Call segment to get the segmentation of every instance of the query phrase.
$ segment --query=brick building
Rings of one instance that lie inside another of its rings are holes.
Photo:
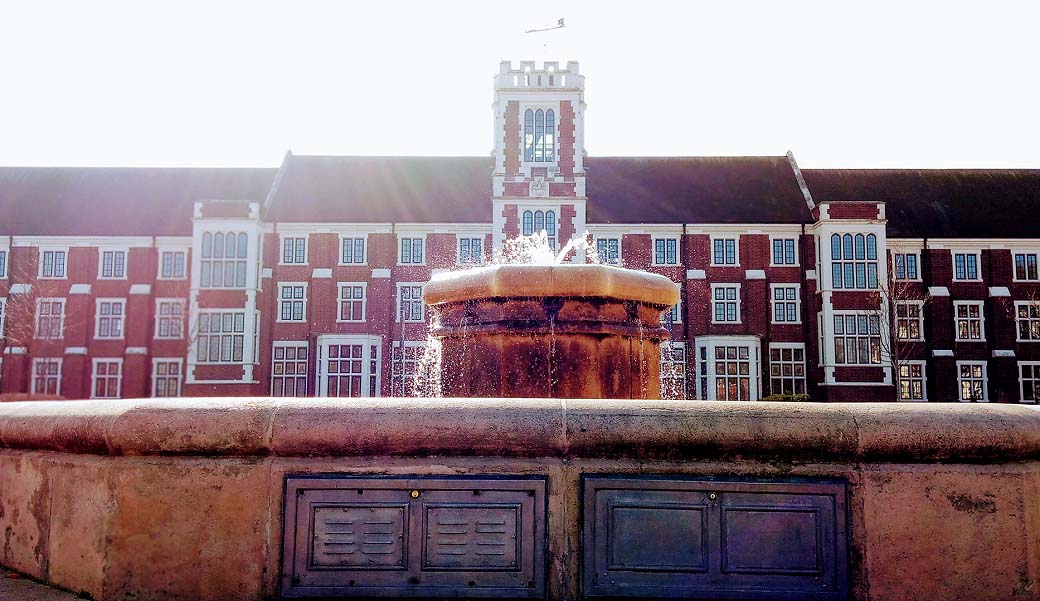
[[[507,238],[544,231],[555,248],[589,231],[603,261],[665,274],[681,289],[681,303],[666,317],[673,339],[664,352],[666,389],[672,397],[749,400],[780,392],[807,392],[816,400],[895,400],[1033,402],[1040,387],[1040,238],[1024,216],[1040,203],[1040,172],[1023,170],[800,170],[793,157],[593,158],[584,153],[584,79],[575,63],[524,64],[503,63],[494,80],[494,151],[490,157],[327,157],[286,155],[279,169],[160,169],[0,168],[0,392],[60,395],[69,398],[198,395],[407,395],[429,319],[421,299],[423,284],[439,271],[487,262]]]

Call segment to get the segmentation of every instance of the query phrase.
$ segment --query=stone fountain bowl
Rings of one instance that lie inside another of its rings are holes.
[[[560,265],[499,265],[439,275],[427,284],[423,297],[435,313],[430,335],[441,345],[440,393],[446,396],[582,398],[658,398],[660,394],[660,343],[670,335],[661,322],[661,314],[679,300],[678,286],[664,276],[609,266],[564,264]]]
[[[496,298],[536,298],[553,297],[598,298],[630,301],[667,308],[678,302],[679,294],[676,284],[664,276],[647,272],[595,264],[560,264],[556,265],[497,265],[441,274],[433,278],[425,288],[424,299],[427,304],[434,305],[477,299]]]

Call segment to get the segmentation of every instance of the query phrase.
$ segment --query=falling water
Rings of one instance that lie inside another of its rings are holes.
[[[592,234],[586,231],[582,236],[571,239],[558,252],[553,248],[544,230],[531,236],[520,236],[506,240],[501,249],[495,251],[491,265],[525,265],[548,266],[570,263],[601,264],[607,262],[599,254]],[[413,395],[417,397],[442,397],[443,383],[444,374],[442,369],[443,355],[441,341],[428,334],[421,357],[416,362],[413,384]],[[548,370],[550,382],[550,395],[556,388],[553,367],[556,353],[555,315],[550,313],[550,349]],[[640,370],[645,374],[646,364],[642,342],[642,328],[640,324]],[[439,323],[439,317],[435,312],[431,318],[430,329],[434,329]],[[464,337],[468,335],[466,331],[467,321],[464,317],[462,325]],[[465,270],[480,269],[485,266],[464,267]]]

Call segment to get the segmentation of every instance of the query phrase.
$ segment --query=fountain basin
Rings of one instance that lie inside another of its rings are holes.
[[[8,403],[0,408],[0,564],[61,587],[90,594],[94,599],[277,599],[281,584],[286,481],[290,475],[529,477],[547,477],[547,599],[577,599],[581,596],[582,477],[623,475],[641,478],[838,478],[848,483],[849,597],[858,600],[974,599],[979,600],[1040,599],[1040,504],[1040,410],[994,405],[737,403],[523,399],[231,399]]]
[[[442,364],[450,368],[441,370],[441,393],[445,396],[486,397],[659,398],[660,343],[668,338],[668,330],[661,325],[661,313],[679,301],[676,284],[661,275],[601,265],[500,265],[443,274],[428,282],[423,298],[436,314],[429,334],[440,343]]]

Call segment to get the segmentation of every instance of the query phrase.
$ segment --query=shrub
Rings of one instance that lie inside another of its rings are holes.
[[[760,399],[761,401],[776,402],[810,402],[811,400],[807,394],[773,394]]]

